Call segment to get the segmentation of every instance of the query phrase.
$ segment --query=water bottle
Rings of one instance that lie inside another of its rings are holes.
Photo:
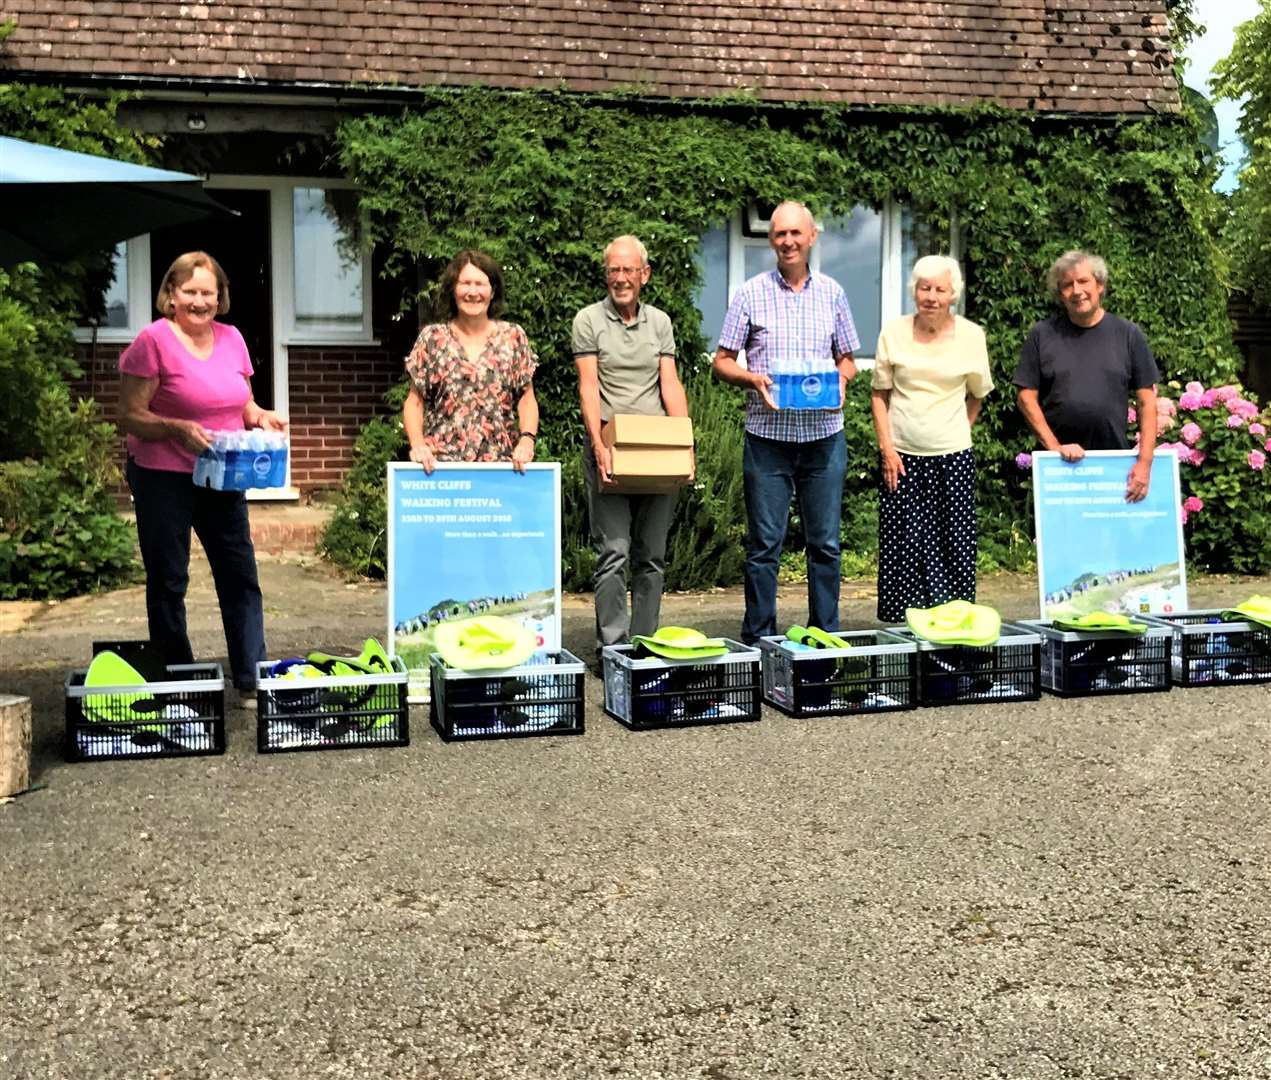
[[[778,409],[806,410],[815,409],[836,409],[841,407],[840,382],[837,370],[829,359],[792,359],[774,358],[771,363],[771,377],[773,381],[769,391]]]

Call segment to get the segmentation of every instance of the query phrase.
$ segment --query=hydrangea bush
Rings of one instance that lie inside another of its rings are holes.
[[[1185,528],[1189,563],[1216,572],[1262,573],[1271,570],[1271,471],[1265,468],[1270,447],[1271,416],[1237,384],[1206,388],[1197,381],[1180,384],[1174,380],[1161,389],[1158,399],[1158,448],[1174,451],[1179,459],[1183,500],[1181,512]],[[1131,428],[1137,421],[1131,408]]]

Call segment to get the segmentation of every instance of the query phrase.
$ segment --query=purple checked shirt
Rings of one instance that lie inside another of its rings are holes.
[[[745,350],[747,371],[769,375],[769,357],[828,357],[832,362],[841,354],[858,351],[860,344],[845,291],[831,277],[812,271],[802,289],[795,292],[776,269],[750,278],[734,295],[723,324],[717,347],[734,351]],[[756,390],[747,390],[746,431],[763,438],[794,442],[808,442],[829,436],[844,429],[842,409],[798,410],[770,410]]]

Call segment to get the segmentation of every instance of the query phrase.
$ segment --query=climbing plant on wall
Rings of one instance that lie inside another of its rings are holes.
[[[1018,566],[1031,558],[1025,484],[1012,460],[1031,443],[1014,407],[1010,376],[1027,327],[1049,309],[1040,282],[1048,262],[1071,246],[1102,252],[1113,269],[1107,306],[1143,325],[1168,377],[1230,382],[1238,365],[1215,265],[1215,206],[1210,169],[1188,116],[1155,116],[1134,121],[1044,117],[992,108],[922,111],[767,106],[740,98],[672,107],[631,99],[598,100],[561,93],[516,94],[473,89],[427,93],[410,111],[349,119],[337,133],[338,154],[346,174],[360,185],[370,238],[387,251],[386,272],[420,280],[419,301],[430,302],[440,268],[460,247],[482,247],[505,266],[508,318],[525,325],[540,360],[536,384],[544,415],[538,453],[563,460],[567,484],[578,486],[581,433],[569,333],[574,312],[604,295],[599,253],[609,237],[632,231],[649,247],[654,277],[643,296],[672,315],[694,414],[727,429],[740,446],[740,392],[713,382],[702,369],[707,348],[693,300],[700,281],[699,238],[753,200],[805,199],[818,213],[840,214],[895,198],[938,224],[959,226],[969,278],[967,314],[985,327],[998,385],[975,435],[981,470],[981,546],[989,562]],[[404,442],[391,417],[369,437],[337,513],[327,552],[367,573],[383,571],[382,459],[402,453]],[[721,451],[699,474],[698,488],[681,498],[672,537],[673,552],[710,551],[720,535],[739,543],[739,455]],[[872,525],[858,510],[869,506],[876,478],[864,380],[859,380],[848,406],[848,443],[853,456],[844,518],[848,546],[868,544]],[[681,558],[668,569],[673,588],[736,581],[740,562],[722,557],[712,560]],[[566,520],[566,585],[584,586],[589,564],[580,513]]]

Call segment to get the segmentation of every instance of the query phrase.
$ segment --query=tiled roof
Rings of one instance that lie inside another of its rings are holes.
[[[55,77],[186,79],[267,87],[282,84],[416,86],[483,84],[499,87],[560,87],[583,92],[634,90],[653,96],[689,98],[744,91],[766,100],[822,100],[864,105],[963,104],[989,100],[1020,109],[1120,113],[1178,108],[1164,0],[952,0],[828,0],[640,2],[636,0],[505,0],[498,2],[443,0],[301,0],[170,2],[163,0],[0,0],[0,23],[15,18],[18,28],[0,47],[0,71]]]

